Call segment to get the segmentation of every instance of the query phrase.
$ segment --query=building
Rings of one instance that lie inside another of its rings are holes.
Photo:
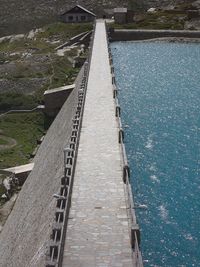
[[[95,14],[90,11],[79,5],[76,5],[76,6],[62,14],[61,16],[61,20],[66,23],[76,23],[91,22],[95,20],[96,16]]]
[[[115,23],[120,24],[125,24],[126,22],[127,12],[127,8],[114,8],[114,17]]]
[[[121,7],[123,8],[115,8],[114,11],[114,17],[115,23],[120,24],[124,24],[133,22],[134,18],[134,12],[131,10],[127,10],[129,9],[125,8]]]

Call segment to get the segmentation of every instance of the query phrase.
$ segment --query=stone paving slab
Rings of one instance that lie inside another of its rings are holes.
[[[117,122],[115,116],[115,108],[112,93],[112,85],[107,48],[105,25],[100,19],[97,23],[93,51],[84,114],[76,168],[72,199],[72,203],[65,244],[63,263],[63,267],[128,267],[133,266],[132,254],[128,229],[128,222],[126,208],[124,188],[122,177],[122,162],[118,140],[118,133]]]

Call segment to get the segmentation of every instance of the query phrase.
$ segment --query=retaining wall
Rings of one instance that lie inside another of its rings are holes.
[[[126,30],[110,29],[109,34],[110,40],[111,42],[116,41],[130,41],[141,40],[159,38],[169,37],[186,38],[200,38],[200,31],[188,31],[166,30]]]

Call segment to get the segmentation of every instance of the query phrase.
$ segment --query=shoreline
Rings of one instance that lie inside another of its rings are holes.
[[[119,41],[155,41],[155,40],[160,41],[177,42],[185,42],[190,43],[188,42],[196,43],[200,43],[200,31],[187,31],[179,30],[181,31],[173,30],[136,30],[132,29],[134,30],[127,29],[129,30],[121,29],[122,30],[116,29],[110,29],[109,32],[110,41],[112,42]]]
[[[196,43],[196,44],[200,43],[200,38],[193,38],[177,37],[157,37],[159,38],[144,39],[138,40],[118,41],[119,42],[132,42],[136,43],[145,42],[161,42],[178,43]]]

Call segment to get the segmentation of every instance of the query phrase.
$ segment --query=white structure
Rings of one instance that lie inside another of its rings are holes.
[[[147,13],[153,14],[157,12],[156,8],[149,8],[147,11]]]

